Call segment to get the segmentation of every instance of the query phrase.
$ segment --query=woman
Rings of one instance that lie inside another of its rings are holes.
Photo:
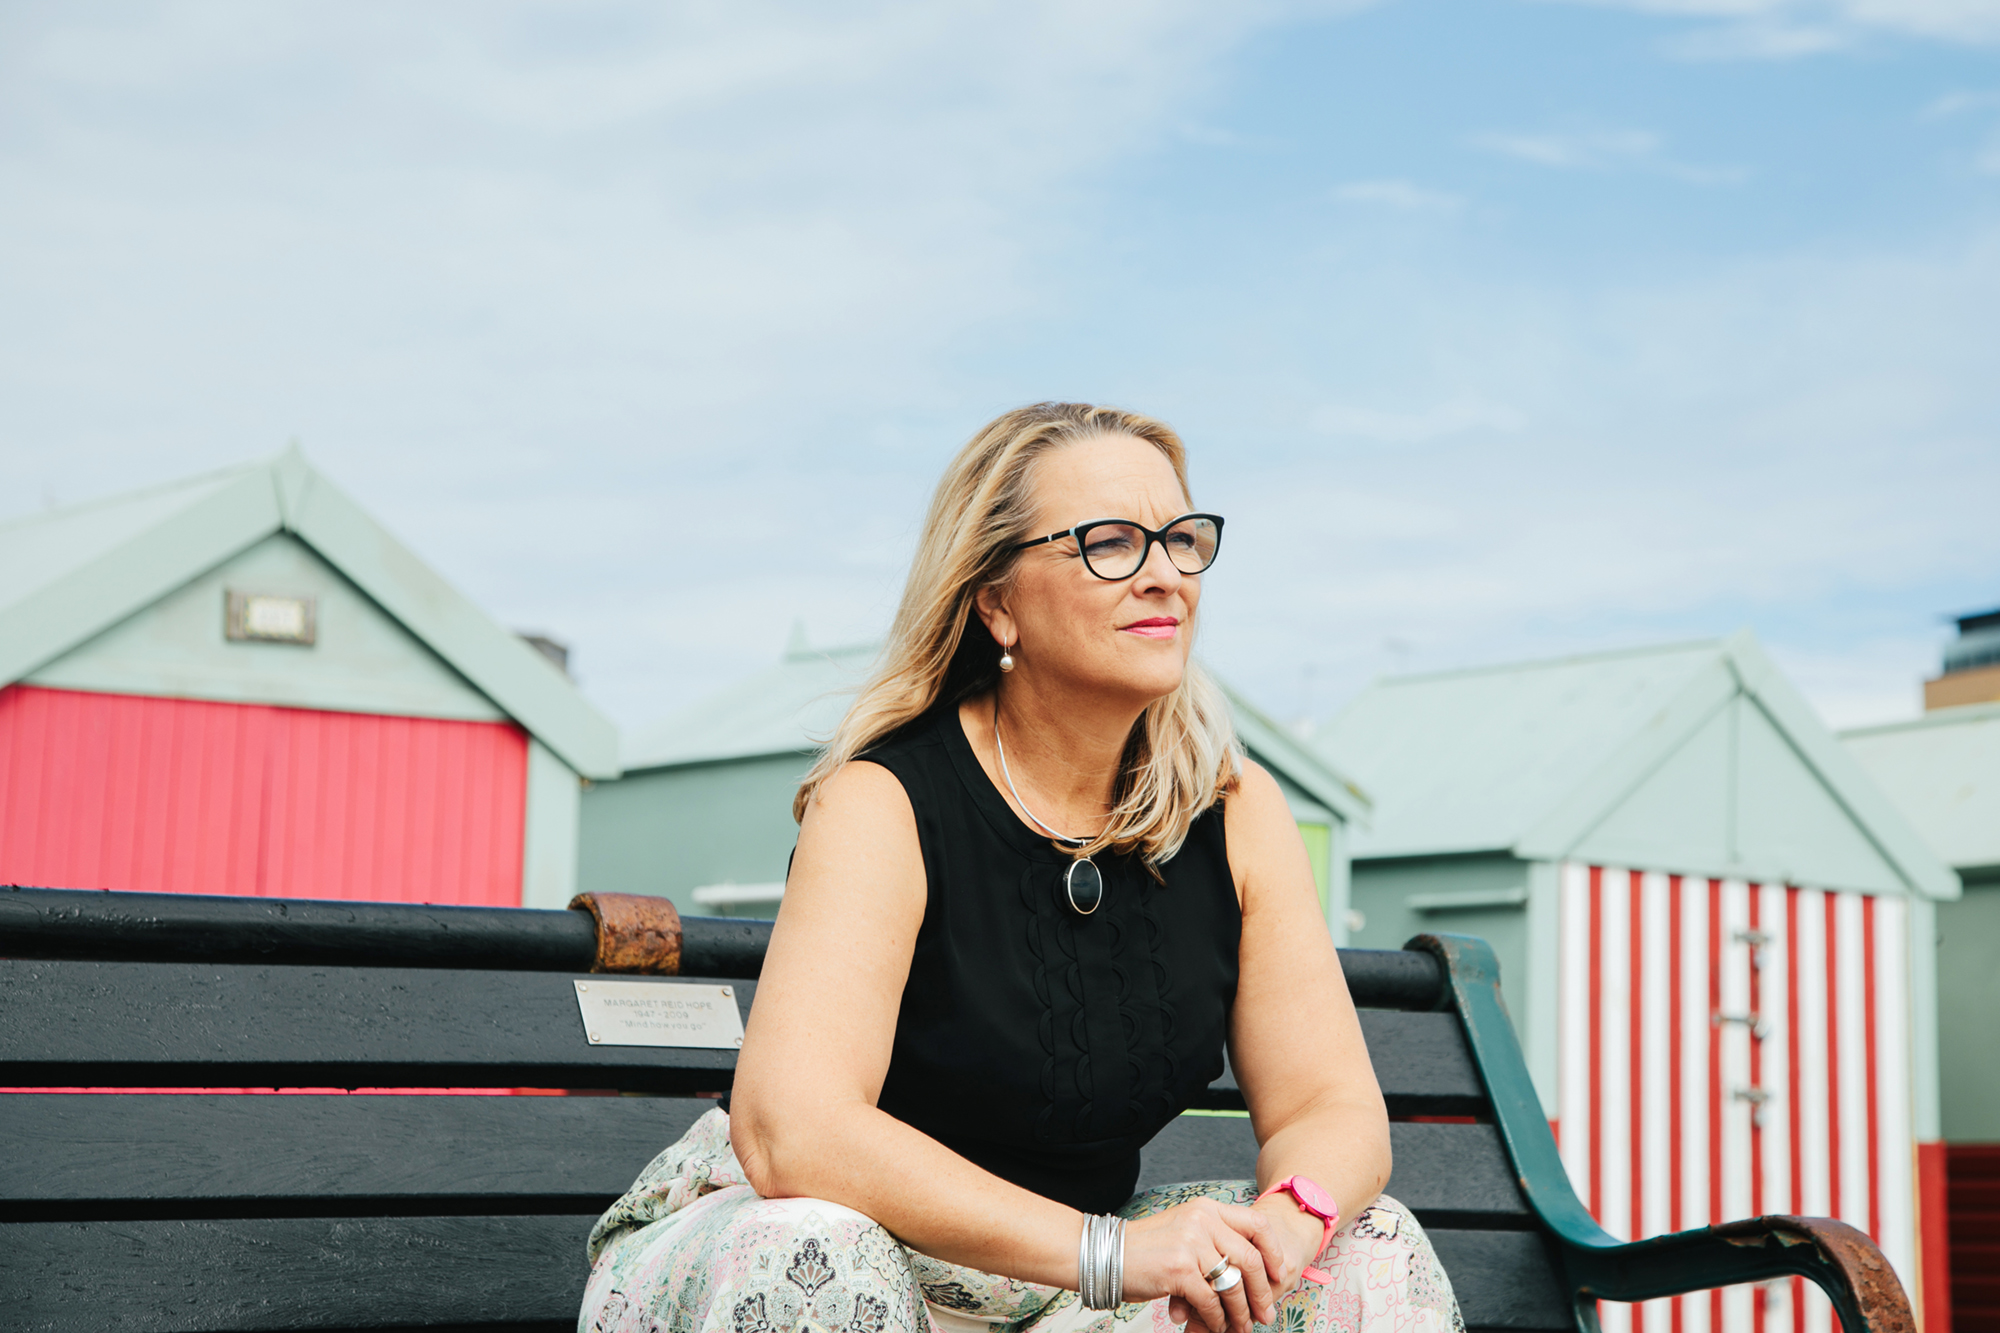
[[[938,487],[883,660],[798,793],[799,839],[727,1110],[709,1111],[596,1226],[581,1330],[776,1333],[805,1328],[880,1333],[1117,1330],[1194,1322],[1213,1333],[1248,1333],[1253,1322],[1296,1330],[1462,1330],[1455,1302],[1419,1225],[1380,1191],[1391,1169],[1386,1114],[1320,909],[1306,853],[1276,780],[1236,752],[1226,703],[1189,657],[1204,571],[1218,551],[1222,519],[1191,512],[1182,442],[1163,422],[1109,408],[1046,403],[1002,415],[964,447]],[[1133,1192],[1141,1147],[1222,1073],[1225,1042],[1259,1142],[1258,1179]]]

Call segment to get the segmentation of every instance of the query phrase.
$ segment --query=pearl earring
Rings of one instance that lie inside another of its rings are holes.
[[[1010,672],[1014,669],[1015,663],[1009,646],[1003,646],[1003,651],[998,663],[999,668],[1003,673]]]

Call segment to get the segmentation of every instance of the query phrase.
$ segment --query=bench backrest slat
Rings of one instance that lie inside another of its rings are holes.
[[[355,1200],[387,1213],[442,1210],[599,1212],[627,1188],[647,1162],[716,1103],[704,1099],[638,1097],[49,1094],[15,1094],[0,1099],[8,1152],[0,1155],[0,1213],[13,1219],[146,1217],[170,1201],[182,1216],[300,1216],[351,1211]]]
[[[592,1045],[586,1037],[573,988],[573,973],[119,963],[0,959],[0,1079],[8,1086],[258,1087],[384,1087],[411,1086],[601,1088],[679,1094],[722,1091],[733,1076],[734,1051]],[[1471,1114],[1485,1103],[1484,1089],[1454,1014],[1362,1010],[1362,1025],[1379,1080],[1393,1114]],[[1241,1095],[1226,1077],[1208,1100],[1216,1108],[1241,1109]],[[740,1011],[747,1015],[756,982],[732,981]]]
[[[1,1279],[8,1328],[40,1333],[266,1333],[273,1330],[340,1330],[431,1325],[540,1333],[574,1331],[588,1273],[583,1255],[589,1217],[529,1216],[147,1220],[116,1223],[30,1223],[5,1225],[6,1261]]]

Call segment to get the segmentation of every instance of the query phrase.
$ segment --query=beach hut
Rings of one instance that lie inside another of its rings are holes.
[[[1961,1330],[2000,1329],[2000,1024],[2000,803],[2000,703],[1942,707],[1916,720],[1843,732],[1842,743],[1928,843],[1961,876],[1963,898],[1937,904],[1940,1100],[1944,1179],[1949,1211],[1954,1326]]]
[[[1370,824],[1353,835],[1353,894],[1361,943],[1389,948],[1426,929],[1482,934],[1496,946],[1508,1005],[1579,1194],[1610,1232],[1629,1239],[1762,1212],[1840,1216],[1875,1237],[1933,1319],[1943,1313],[1943,1197],[1918,1188],[1921,1159],[1938,1141],[1934,936],[1936,904],[1958,898],[1958,883],[1744,632],[1731,640],[1386,680],[1371,686],[1313,739],[1323,755],[1357,777],[1375,803]],[[1828,1329],[1831,1307],[1797,1282],[1602,1310],[1607,1330],[1776,1332]]]
[[[669,897],[685,912],[770,916],[776,909],[797,830],[791,816],[791,801],[820,744],[833,730],[878,652],[875,645],[815,650],[797,629],[778,664],[630,736],[623,751],[621,780],[596,784],[583,795],[581,885],[585,890],[639,892]],[[1306,841],[1325,909],[1339,931],[1347,915],[1347,846],[1350,825],[1366,816],[1367,801],[1355,786],[1232,691],[1238,735],[1248,752],[1277,776]]]
[[[0,524],[0,883],[52,887],[562,907],[574,890],[580,779],[616,776],[616,734],[546,654],[500,626],[442,580],[293,450],[266,462]]]

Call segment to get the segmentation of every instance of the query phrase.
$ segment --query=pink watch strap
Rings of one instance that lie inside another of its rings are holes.
[[[1310,1178],[1295,1174],[1275,1183],[1258,1196],[1258,1201],[1280,1192],[1289,1193],[1302,1210],[1319,1218],[1323,1223],[1322,1241],[1311,1259],[1317,1260],[1324,1251],[1339,1223],[1340,1218],[1338,1204],[1326,1191]],[[1301,1269],[1303,1279],[1323,1284],[1330,1280],[1330,1273],[1310,1262]]]

